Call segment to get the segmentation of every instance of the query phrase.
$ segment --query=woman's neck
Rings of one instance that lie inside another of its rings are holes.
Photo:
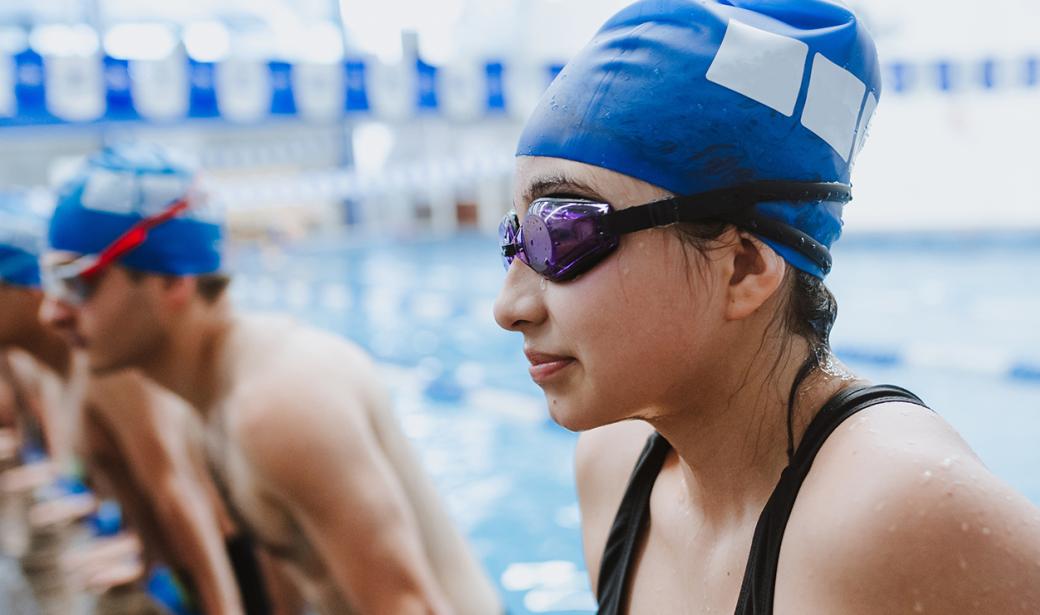
[[[809,345],[801,338],[769,344],[757,342],[743,350],[733,347],[727,361],[728,371],[713,370],[709,377],[701,377],[693,389],[687,389],[685,403],[658,413],[647,420],[669,441],[678,456],[688,499],[704,514],[706,520],[722,524],[738,522],[750,515],[756,518],[788,462],[788,403],[792,385],[810,353]],[[815,369],[799,385],[792,415],[792,430],[796,447],[811,419],[827,399],[849,384],[849,380],[826,370]]]

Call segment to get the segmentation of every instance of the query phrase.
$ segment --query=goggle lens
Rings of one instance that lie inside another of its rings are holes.
[[[617,247],[618,238],[603,231],[601,220],[612,209],[607,204],[571,199],[544,198],[533,202],[522,224],[518,221],[515,213],[511,212],[503,219],[499,229],[504,265],[508,268],[517,257],[538,274],[553,281],[563,281],[571,279],[591,268]]]
[[[78,260],[70,264],[54,267],[43,267],[41,280],[45,293],[61,301],[74,305],[80,305],[86,302],[92,295],[97,285],[98,280],[97,276],[84,276],[81,272],[83,268]]]

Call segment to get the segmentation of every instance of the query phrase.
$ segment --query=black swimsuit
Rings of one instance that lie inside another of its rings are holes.
[[[235,506],[230,490],[219,470],[207,456],[210,477],[219,494],[229,516],[236,526],[236,533],[225,538],[225,547],[242,602],[244,615],[269,615],[273,609],[262,569],[256,551],[262,545],[251,532],[245,518]]]
[[[798,492],[811,467],[813,460],[828,437],[843,421],[859,411],[881,403],[902,402],[925,406],[919,398],[902,388],[887,385],[846,389],[829,400],[811,422],[789,465],[783,472],[758,520],[736,609],[736,615],[770,615],[772,611],[777,568],[783,535]],[[649,520],[649,502],[654,483],[672,446],[659,434],[654,432],[650,437],[634,469],[607,540],[598,580],[599,615],[621,615],[627,602],[628,584],[635,555]]]

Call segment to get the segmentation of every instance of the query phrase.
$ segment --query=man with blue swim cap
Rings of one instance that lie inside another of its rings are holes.
[[[42,246],[43,220],[29,212],[24,205],[0,207],[0,427],[8,428],[19,427],[21,431],[18,443],[24,459],[48,453],[63,461],[66,450],[63,425],[54,414],[57,399],[47,393],[68,370],[68,352],[60,338],[42,326],[37,316],[42,298],[38,260]]]
[[[1040,568],[1020,565],[1040,558],[1040,511],[987,470],[955,431],[906,389],[861,380],[834,358],[828,344],[837,304],[822,280],[831,269],[830,247],[840,234],[842,208],[851,198],[851,172],[881,92],[876,47],[854,12],[831,0],[641,0],[618,12],[567,65],[548,88],[522,133],[517,150],[515,208],[500,224],[501,255],[507,271],[494,311],[500,327],[523,335],[531,379],[542,388],[553,420],[580,434],[575,460],[586,566],[601,615],[628,613],[976,613],[1040,612]],[[1016,528],[998,537],[992,527]]]
[[[43,275],[50,292],[49,319],[66,330],[86,352],[96,373],[133,367],[187,401],[206,425],[208,473],[239,534],[227,541],[233,564],[242,550],[256,546],[294,583],[316,613],[454,613],[480,615],[501,611],[493,587],[450,520],[397,423],[374,366],[359,348],[340,338],[279,317],[236,313],[224,291],[229,279],[223,271],[220,218],[204,208],[195,173],[160,149],[135,146],[110,148],[89,159],[80,173],[64,186],[50,226],[50,249]],[[256,592],[240,579],[244,603]]]
[[[42,247],[42,239],[39,228],[33,229],[34,221],[22,219],[16,214],[0,209],[0,282],[9,285],[35,289],[40,289],[39,253]]]
[[[53,542],[67,540],[75,522],[90,514],[95,502],[89,493],[82,493],[80,469],[75,449],[82,431],[91,429],[70,414],[72,398],[76,395],[75,362],[66,343],[56,333],[43,326],[38,317],[43,294],[40,288],[39,259],[46,221],[33,213],[26,202],[17,196],[14,203],[0,205],[0,439],[2,443],[0,454],[0,485],[4,486],[0,498],[6,502],[2,523],[10,531],[27,533],[28,548],[21,556],[23,563],[30,562],[25,571],[37,592],[36,600],[42,609],[63,610],[75,588],[54,582],[63,573]],[[49,497],[40,501],[34,493],[49,492]],[[77,575],[85,571],[77,567]]]

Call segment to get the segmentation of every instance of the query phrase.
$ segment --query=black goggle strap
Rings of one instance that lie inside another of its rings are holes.
[[[847,185],[835,183],[769,181],[759,182],[687,196],[676,197],[637,207],[611,212],[604,220],[604,231],[623,234],[680,222],[694,223],[715,220],[729,222],[795,249],[820,267],[825,273],[830,270],[832,262],[828,249],[803,232],[787,224],[753,213],[753,206],[758,203],[777,201],[797,203],[832,202],[846,203],[851,200],[851,189]]]

